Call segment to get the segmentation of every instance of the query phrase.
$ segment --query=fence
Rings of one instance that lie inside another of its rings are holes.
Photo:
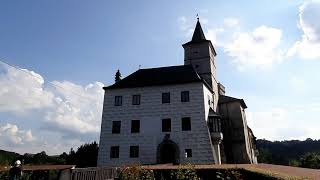
[[[107,180],[114,179],[118,174],[117,168],[103,167],[96,167],[92,168],[77,168],[72,170],[71,173],[71,180]]]

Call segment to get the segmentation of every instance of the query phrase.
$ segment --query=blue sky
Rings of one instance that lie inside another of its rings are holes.
[[[0,149],[22,152],[37,152],[45,149],[49,154],[60,153],[85,142],[97,140],[99,136],[103,93],[100,87],[113,84],[115,71],[119,69],[124,77],[138,69],[140,65],[144,68],[183,64],[183,49],[181,45],[190,40],[198,12],[207,39],[211,39],[218,54],[216,58],[218,80],[226,86],[227,95],[243,98],[248,106],[247,112],[248,122],[257,137],[273,140],[314,138],[319,140],[320,134],[316,129],[320,124],[317,114],[320,110],[320,97],[318,93],[320,78],[318,70],[320,66],[320,25],[317,21],[320,17],[320,1],[296,1],[292,0],[272,1],[210,1],[105,1],[101,0],[91,1],[74,0],[64,1],[0,1],[0,57],[8,63],[18,66],[22,71],[0,63]]]

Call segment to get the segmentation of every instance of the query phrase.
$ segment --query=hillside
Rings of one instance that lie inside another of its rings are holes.
[[[19,154],[14,152],[4,151],[6,150],[0,150],[0,165],[7,165],[11,164],[22,155]]]
[[[320,140],[313,140],[309,138],[303,141],[296,140],[284,141],[270,141],[263,139],[261,139],[257,140],[257,147],[259,151],[258,161],[261,163],[282,164],[280,165],[294,165],[295,162],[299,162],[306,155],[312,153],[320,153]]]

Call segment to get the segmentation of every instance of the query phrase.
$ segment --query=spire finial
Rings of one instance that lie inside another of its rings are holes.
[[[198,21],[199,21],[199,16],[197,12],[196,16]]]

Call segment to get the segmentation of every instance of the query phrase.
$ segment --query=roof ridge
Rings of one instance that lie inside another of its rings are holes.
[[[157,69],[166,68],[179,67],[192,66],[190,65],[174,65],[170,66],[164,66],[158,67],[146,68],[138,69],[141,70],[148,70]]]

